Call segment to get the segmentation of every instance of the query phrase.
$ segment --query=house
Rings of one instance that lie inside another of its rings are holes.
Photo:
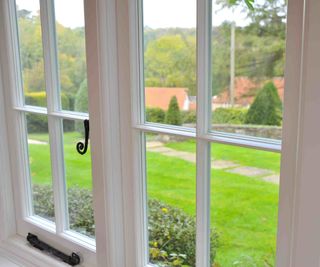
[[[235,80],[234,96],[235,96],[234,102],[236,107],[249,107],[253,102],[258,91],[264,84],[260,82],[255,82],[255,81],[246,77],[236,77]],[[224,91],[219,94],[212,97],[212,103],[213,109],[220,107],[230,107],[230,92],[228,87]],[[284,92],[284,77],[277,77],[272,79],[272,81],[275,85],[278,91],[279,97],[283,102]]]
[[[146,87],[145,90],[145,99],[146,107],[151,108],[160,108],[164,110],[167,110],[171,99],[172,99],[172,97],[176,96],[180,110],[189,110],[189,103],[190,103],[188,95],[188,90],[187,88],[165,87]]]
[[[196,110],[197,102],[197,96],[188,96],[188,88],[168,87],[145,87],[145,97],[146,107],[153,108],[160,108],[167,111],[171,98],[176,95],[180,110]],[[249,107],[253,102],[258,91],[263,85],[265,83],[259,82],[255,82],[254,80],[247,77],[236,77],[235,80],[235,103],[234,101],[236,107]],[[226,108],[230,107],[230,102],[229,91],[227,87],[226,89],[219,94],[212,97],[212,108],[213,110],[217,108],[222,107]],[[276,77],[271,80],[276,86],[281,101],[283,101],[284,93],[284,77]]]

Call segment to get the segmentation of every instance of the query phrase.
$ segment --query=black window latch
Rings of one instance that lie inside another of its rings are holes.
[[[80,257],[76,253],[72,253],[71,256],[69,256],[58,250],[47,244],[42,241],[40,241],[36,235],[29,233],[28,234],[27,239],[32,246],[42,251],[44,251],[60,259],[64,262],[72,266],[74,266],[80,264]]]
[[[89,120],[84,120],[84,127],[85,139],[84,143],[82,142],[78,142],[76,146],[76,148],[79,154],[84,155],[87,151],[88,147],[89,135],[89,128],[90,130],[89,124]]]

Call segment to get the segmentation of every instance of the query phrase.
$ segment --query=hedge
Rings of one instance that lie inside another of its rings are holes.
[[[183,124],[187,124],[189,123],[191,124],[196,123],[196,110],[190,110],[188,111],[181,111],[181,113]]]
[[[28,105],[38,106],[42,107],[46,107],[47,105],[46,93],[45,91],[41,91],[39,92],[29,92],[25,93],[25,103]],[[69,98],[63,93],[61,93],[61,102],[63,107],[65,107],[69,109]]]
[[[44,115],[32,114],[27,114],[27,125],[28,133],[47,133],[48,131],[48,124],[47,117]],[[31,105],[41,107],[46,107],[47,105],[46,94],[45,90],[40,92],[33,92],[25,93],[25,102],[27,105]],[[74,130],[74,122],[70,120],[64,120],[63,124],[65,132]],[[69,99],[66,95],[62,93],[61,96],[61,100],[63,107],[69,107],[69,103],[70,103]]]
[[[166,115],[165,111],[160,108],[147,108],[146,111],[146,121],[150,122],[159,123],[165,123],[165,119]]]
[[[246,119],[247,109],[239,108],[218,108],[213,111],[212,118],[212,123],[215,124],[244,124]]]
[[[196,223],[195,218],[189,215],[180,209],[161,202],[157,200],[152,199],[148,201],[148,215],[149,247],[150,261],[161,266],[195,266],[196,240]],[[93,237],[95,230],[92,203],[92,195],[91,190],[76,187],[68,188],[68,204],[70,228],[82,233]],[[33,196],[34,210],[36,214],[54,221],[54,214],[53,193],[51,185],[33,185]],[[211,261],[213,264],[218,244],[218,235],[215,229],[211,229],[211,233],[210,237],[211,243],[211,254],[210,252]]]

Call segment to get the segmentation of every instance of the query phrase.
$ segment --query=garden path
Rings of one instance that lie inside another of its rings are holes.
[[[212,168],[215,169],[224,170],[228,172],[250,177],[259,177],[263,180],[272,183],[279,184],[279,174],[273,172],[267,169],[258,168],[249,166],[242,166],[237,163],[232,161],[222,160],[213,160],[211,163]],[[191,152],[181,151],[175,150],[171,148],[165,147],[163,143],[155,141],[151,142],[147,142],[147,147],[148,151],[162,154],[166,156],[175,157],[194,163],[196,162],[196,154]]]
[[[30,139],[28,139],[28,144],[44,145],[46,145],[49,143],[42,141]]]

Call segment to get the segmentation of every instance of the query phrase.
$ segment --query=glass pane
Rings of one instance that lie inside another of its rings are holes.
[[[95,234],[95,229],[92,199],[92,185],[91,162],[90,145],[86,154],[82,155],[79,154],[76,149],[76,144],[79,142],[83,142],[84,136],[83,123],[78,121],[77,122],[70,120],[63,120],[64,138],[64,148],[65,170],[67,190],[68,207],[69,217],[69,225],[70,229],[90,237],[94,238]]]
[[[195,151],[195,145],[188,140],[166,135],[155,135],[149,134],[145,136],[146,142],[146,161],[147,183],[148,215],[149,253],[149,258],[150,262],[163,266],[195,266],[195,241],[196,227],[195,223],[196,209],[196,178],[195,152],[181,152],[177,147],[190,145]]]
[[[28,105],[46,107],[46,92],[44,72],[43,50],[42,43],[41,25],[40,18],[40,6],[38,0],[16,0],[17,12],[17,18],[19,38],[20,54],[25,102]]]
[[[263,0],[253,2],[254,9],[250,10],[243,1],[230,1],[235,4],[225,5],[223,1],[213,0],[212,29],[212,129],[216,131],[276,139],[281,139],[282,129],[282,115],[284,88],[285,49],[286,35],[286,0],[277,1]]]
[[[229,267],[234,266],[245,267],[268,266],[275,266],[276,243],[280,165],[280,154],[252,149],[221,144],[212,144],[211,149],[212,164],[211,175],[211,225],[218,232],[219,238],[219,245],[213,262],[218,266]]]
[[[26,116],[28,135],[28,149],[30,169],[32,193],[34,214],[45,218],[51,221],[54,221],[54,207],[52,183],[50,151],[47,116],[34,114],[27,114]]]
[[[62,109],[67,110],[84,112],[88,112],[88,95],[86,69],[85,37],[84,20],[84,4],[83,0],[70,0],[66,1],[62,0],[55,0],[56,31],[58,47],[59,71],[60,76],[61,98]]]
[[[183,125],[191,127],[195,127],[196,119],[196,17],[196,0],[163,0],[159,1],[151,0],[143,0],[144,36],[144,73],[146,121],[174,125]]]

